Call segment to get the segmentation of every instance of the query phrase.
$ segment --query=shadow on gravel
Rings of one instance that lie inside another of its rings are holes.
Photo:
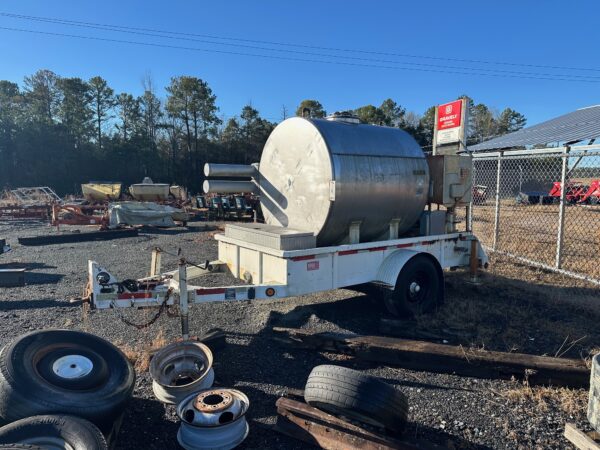
[[[23,268],[27,270],[48,269],[56,269],[56,266],[49,265],[45,263],[33,262],[11,262],[9,263],[0,264],[0,269]]]
[[[157,400],[145,399],[134,397],[127,406],[123,421],[114,450],[146,449],[144,450],[165,450],[169,448],[175,449],[180,448],[177,443],[176,437],[179,424],[165,419],[165,406]],[[173,444],[171,446],[165,447],[166,442]]]
[[[287,313],[271,312],[265,328],[269,329],[275,326],[298,328],[318,328],[324,331],[345,331],[360,334],[378,334],[380,319],[388,314],[383,304],[374,297],[357,293],[353,297],[308,305],[300,305]],[[331,330],[325,328],[332,328]]]
[[[27,272],[25,275],[25,279],[26,285],[34,285],[51,284],[55,284],[59,282],[65,275],[61,274],[39,273],[35,272]]]
[[[307,350],[291,350],[284,344],[274,341],[271,331],[266,329],[257,335],[249,335],[242,333],[227,333],[235,339],[249,339],[248,345],[242,345],[229,343],[217,357],[218,363],[215,367],[218,385],[229,386],[237,384],[242,391],[248,395],[251,405],[248,418],[256,425],[269,433],[270,438],[266,439],[262,433],[256,434],[254,439],[251,433],[243,448],[277,448],[296,449],[307,448],[307,444],[283,436],[263,425],[256,423],[255,419],[263,419],[276,414],[275,403],[287,388],[303,389],[308,375],[314,366],[322,364],[334,364],[356,369],[364,369],[364,364],[351,359],[342,358],[333,362],[323,356],[318,352]],[[450,448],[459,449],[489,450],[487,446],[475,444],[440,430],[410,422],[404,435],[408,438],[424,439]],[[385,380],[395,385],[442,390],[451,388],[412,381],[397,381]],[[256,386],[276,386],[273,392]]]
[[[58,307],[63,308],[76,308],[80,306],[65,301],[61,301],[52,299],[42,299],[40,300],[0,300],[0,311],[22,310],[35,309],[54,308]],[[4,290],[0,289],[0,299]]]

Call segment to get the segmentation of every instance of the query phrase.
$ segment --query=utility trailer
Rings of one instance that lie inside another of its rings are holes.
[[[121,281],[96,262],[89,261],[88,301],[96,309],[158,306],[160,311],[169,305],[179,305],[184,338],[189,335],[188,314],[190,305],[204,302],[283,298],[343,288],[373,286],[392,314],[410,315],[429,311],[442,302],[444,294],[443,270],[469,266],[474,279],[479,267],[487,267],[488,259],[476,237],[469,231],[457,231],[456,207],[469,205],[473,199],[471,157],[455,155],[435,155],[426,158],[421,148],[409,134],[397,128],[366,125],[353,118],[334,116],[325,120],[292,118],[280,123],[271,134],[263,150],[260,164],[247,165],[205,164],[204,173],[207,178],[222,177],[227,180],[207,180],[204,184],[205,194],[250,192],[259,195],[266,224],[227,224],[224,233],[214,236],[218,242],[218,260],[197,265],[181,259],[178,270],[161,274],[161,249],[154,249],[149,278]],[[198,280],[217,271],[228,271],[241,285],[216,286]],[[432,210],[432,204],[438,204],[438,210]]]
[[[380,290],[383,300],[393,313],[428,312],[443,300],[443,270],[470,266],[472,277],[476,276],[477,268],[488,266],[488,259],[478,240],[470,233],[464,232],[325,247],[278,250],[275,245],[267,245],[227,236],[229,229],[235,229],[236,233],[246,230],[261,230],[260,236],[277,241],[278,233],[261,224],[226,226],[226,233],[214,236],[218,242],[219,258],[201,265],[189,265],[182,259],[178,270],[161,273],[161,249],[155,249],[152,254],[150,277],[140,279],[135,282],[122,283],[106,269],[93,261],[89,261],[89,300],[92,308],[99,309],[178,305],[181,313],[183,336],[189,335],[188,312],[189,305],[207,302],[283,298],[367,284],[372,284]],[[213,286],[207,287],[201,279],[219,271],[229,271],[234,277],[246,281],[245,285]],[[288,237],[303,239],[305,233],[284,229]]]

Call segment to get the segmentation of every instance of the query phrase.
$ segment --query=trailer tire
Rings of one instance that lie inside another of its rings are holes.
[[[30,416],[50,414],[72,414],[91,421],[105,432],[109,431],[131,397],[135,381],[135,372],[126,357],[117,347],[97,336],[82,332],[66,330],[41,330],[22,335],[0,350],[0,422],[8,423]]]
[[[321,365],[313,368],[306,383],[304,394],[305,401],[310,405],[329,413],[346,417],[359,422],[386,429],[391,432],[396,433],[402,432],[407,422],[408,410],[408,404],[406,396],[392,386],[376,378],[348,368],[332,365]]]
[[[430,256],[419,254],[408,260],[399,273],[396,283],[395,288],[384,292],[384,302],[389,312],[396,316],[413,316],[431,312],[443,302],[443,272]]]
[[[76,450],[107,450],[108,448],[106,440],[98,428],[89,421],[74,416],[62,415],[42,415],[22,419],[0,428],[0,448],[31,448],[36,449],[59,445],[65,448]],[[1,444],[24,445],[24,447],[6,447]]]

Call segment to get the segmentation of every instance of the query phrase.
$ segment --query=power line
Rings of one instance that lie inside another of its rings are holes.
[[[80,27],[105,31],[111,31],[145,36],[180,40],[198,42],[206,44],[231,46],[271,52],[278,52],[289,53],[327,58],[335,58],[346,59],[371,63],[398,64],[411,66],[458,70],[475,71],[488,73],[500,73],[514,75],[520,75],[542,77],[558,77],[578,79],[596,79],[600,80],[600,76],[565,74],[539,73],[508,70],[471,67],[451,66],[435,64],[406,62],[349,56],[327,54],[285,49],[275,49],[253,45],[225,43],[212,40],[200,39],[167,35],[175,33],[162,31],[142,32],[135,28],[59,19],[30,16],[18,15],[0,12],[0,16],[4,16],[14,18],[39,22]]]
[[[54,21],[62,23],[68,23],[76,25],[84,25],[117,28],[124,30],[128,30],[167,34],[182,36],[195,37],[264,44],[270,45],[311,49],[351,53],[356,53],[409,58],[459,62],[477,64],[500,65],[518,67],[525,67],[564,70],[600,72],[600,69],[594,68],[574,67],[550,65],[519,63],[474,59],[470,59],[443,57],[427,55],[422,55],[355,49],[341,48],[289,43],[282,42],[230,37],[206,34],[198,34],[146,28],[115,25],[111,25],[62,19],[22,15],[4,12],[0,12],[0,16],[50,22]]]
[[[98,41],[139,45],[153,47],[195,51],[251,57],[290,61],[339,65],[357,67],[373,68],[397,70],[450,74],[486,76],[500,78],[512,78],[555,81],[583,82],[588,83],[599,83],[600,80],[590,79],[555,77],[501,74],[482,72],[471,72],[440,70],[423,68],[391,66],[372,64],[353,63],[346,61],[337,61],[312,59],[270,55],[203,48],[179,46],[174,45],[135,41],[120,39],[78,35],[45,31],[6,27],[0,27],[0,30],[13,31],[27,33]]]

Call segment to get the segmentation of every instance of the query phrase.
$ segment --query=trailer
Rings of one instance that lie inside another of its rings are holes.
[[[205,193],[252,192],[260,196],[266,224],[227,224],[223,233],[215,235],[218,245],[218,259],[199,264],[181,257],[177,270],[161,273],[161,248],[154,249],[150,265],[150,276],[136,280],[120,280],[98,262],[88,261],[88,290],[85,300],[95,309],[157,307],[159,313],[171,304],[179,307],[184,339],[189,336],[189,307],[194,304],[219,301],[279,299],[342,288],[372,287],[392,314],[412,316],[434,310],[444,300],[444,270],[468,266],[474,282],[479,268],[488,266],[488,258],[478,240],[469,230],[458,232],[456,208],[469,205],[473,198],[471,158],[467,156],[441,155],[426,157],[412,137],[400,129],[344,122],[331,118],[325,120],[293,118],[279,124],[268,139],[259,164],[244,166],[238,165],[206,164],[204,172],[207,177],[245,178],[243,181],[209,180],[204,185]],[[229,285],[218,286],[201,280],[223,270],[237,280]],[[445,207],[433,211],[432,204]]]
[[[470,233],[456,233],[326,247],[306,248],[295,250],[279,250],[270,245],[262,245],[238,238],[227,236],[229,230],[258,229],[265,238],[276,238],[277,234],[263,224],[252,224],[247,227],[227,225],[225,234],[215,234],[219,249],[218,260],[192,265],[182,258],[178,270],[161,273],[161,249],[157,248],[152,252],[150,277],[124,283],[95,261],[88,261],[89,292],[86,297],[94,309],[154,307],[178,305],[185,323],[189,305],[208,302],[283,298],[367,284],[371,284],[379,289],[386,305],[394,313],[428,313],[443,301],[443,270],[470,267],[475,277],[477,268],[488,267],[488,258],[478,240]],[[202,278],[221,271],[229,271],[235,278],[246,281],[243,285],[216,286],[201,282]],[[185,337],[188,333],[188,324],[181,329]]]

